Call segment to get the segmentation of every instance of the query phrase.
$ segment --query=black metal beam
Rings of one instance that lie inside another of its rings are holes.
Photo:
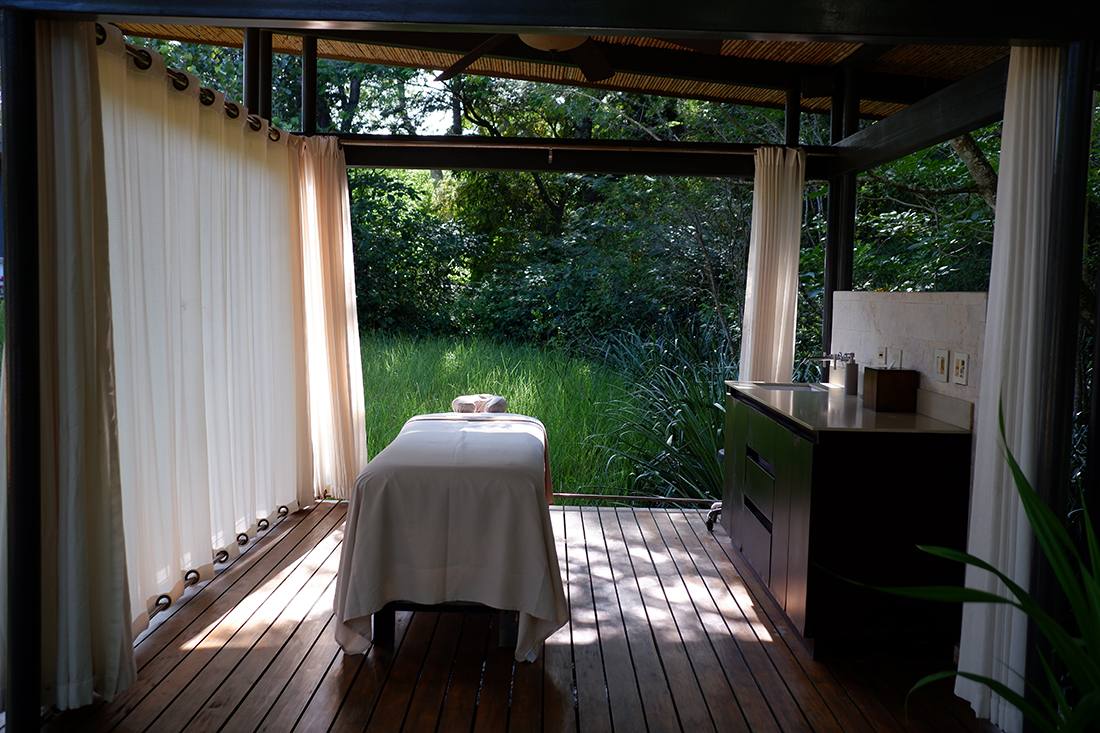
[[[317,131],[317,38],[313,36],[305,36],[303,39],[301,97],[301,113],[300,120],[302,133],[306,135],[314,135]]]
[[[41,644],[40,429],[39,289],[36,46],[35,18],[24,12],[5,8],[0,13],[0,68],[3,97],[3,184],[4,210],[7,425],[7,622],[6,727],[15,733],[40,730]]]
[[[837,142],[836,175],[862,172],[992,123],[1003,117],[1008,62],[1004,59],[916,103],[904,110]]]
[[[578,173],[750,177],[754,175],[753,156],[756,144],[714,144],[662,143],[650,141],[560,140],[537,138],[499,138],[476,136],[430,136],[338,135],[343,143],[347,165],[354,167],[401,168],[445,170],[501,170]],[[829,148],[820,146],[807,146],[807,179],[824,180],[830,167]]]
[[[340,28],[350,30],[403,30],[410,24],[423,24],[425,29],[490,31],[556,29],[568,32],[603,31],[605,35],[625,34],[693,38],[709,37],[887,43],[998,44],[1078,37],[1096,39],[1100,36],[1100,25],[1082,22],[1080,0],[1049,0],[1038,13],[1033,3],[1020,0],[927,0],[919,6],[888,0],[860,0],[823,4],[818,0],[794,0],[782,3],[762,3],[755,0],[687,0],[671,10],[667,3],[654,0],[571,0],[555,3],[518,3],[513,0],[477,0],[460,4],[449,0],[423,0],[413,3],[390,0],[311,0],[133,0],[7,0],[8,6],[52,13],[73,12],[109,20],[146,20],[150,22],[298,28]]]
[[[1049,247],[1043,315],[1044,335],[1040,360],[1038,440],[1033,488],[1058,516],[1064,517],[1068,509],[1073,406],[1079,317],[1079,300],[1085,232],[1088,162],[1092,128],[1094,45],[1091,41],[1064,44],[1061,51],[1058,109],[1050,206]],[[1055,620],[1064,620],[1063,597],[1059,582],[1037,541],[1032,548],[1029,592]],[[1033,622],[1029,621],[1025,678],[1030,688],[1025,696],[1034,703],[1038,701],[1035,690],[1046,689],[1046,675],[1041,656],[1050,659],[1050,644]],[[1095,418],[1091,429],[1095,435]]]

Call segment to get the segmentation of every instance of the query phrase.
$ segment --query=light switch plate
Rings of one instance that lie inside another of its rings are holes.
[[[969,354],[961,353],[956,352],[954,356],[952,374],[952,379],[953,383],[961,385],[966,385],[968,381],[969,363]]]
[[[902,368],[902,349],[898,348],[888,347],[886,355],[886,366],[889,368]]]
[[[948,382],[948,369],[949,351],[944,349],[936,349],[934,353],[933,374],[934,381],[944,382]]]
[[[883,346],[878,347],[874,362],[874,366],[886,366],[886,354],[887,348]]]

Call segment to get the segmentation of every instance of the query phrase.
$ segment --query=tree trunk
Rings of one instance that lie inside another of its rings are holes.
[[[965,133],[950,140],[950,145],[966,166],[976,184],[979,193],[991,209],[995,210],[996,206],[997,174],[973,138],[969,133]]]

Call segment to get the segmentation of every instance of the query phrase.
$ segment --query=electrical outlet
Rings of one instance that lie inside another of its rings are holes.
[[[880,346],[877,350],[876,356],[874,362],[874,366],[886,366],[886,356],[887,348],[884,346]]]
[[[933,372],[933,377],[935,381],[944,382],[948,382],[948,371],[949,351],[944,349],[936,349],[934,353]]]
[[[891,369],[900,368],[902,367],[902,349],[898,348],[888,347],[886,355],[886,366]]]
[[[952,375],[952,379],[953,383],[961,385],[966,385],[968,381],[969,361],[969,354],[961,353],[956,352],[954,356]]]

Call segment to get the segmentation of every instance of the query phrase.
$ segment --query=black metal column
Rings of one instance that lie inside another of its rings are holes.
[[[1064,43],[1061,53],[1058,106],[1050,212],[1050,235],[1043,316],[1044,346],[1040,365],[1039,426],[1034,489],[1058,515],[1065,516],[1069,491],[1073,409],[1073,393],[1079,317],[1080,276],[1085,238],[1086,189],[1093,95],[1092,84],[1095,44],[1091,42]],[[1033,544],[1029,592],[1056,619],[1065,618],[1061,588],[1038,543]],[[1048,687],[1039,654],[1049,658],[1050,646],[1034,623],[1029,623],[1025,680],[1030,684],[1025,697],[1037,699],[1033,687],[1046,692]]]
[[[257,75],[258,95],[258,102],[257,113],[260,117],[270,120],[272,115],[272,30],[260,30],[259,35],[259,54]]]
[[[243,104],[254,114],[259,108],[260,28],[246,28],[244,37],[243,54],[242,84]]]
[[[313,36],[304,36],[302,40],[301,114],[300,119],[301,132],[306,135],[316,135],[317,128],[317,38]]]
[[[7,380],[7,579],[8,653],[6,663],[7,730],[16,733],[39,730],[41,685],[40,458],[39,293],[36,48],[35,19],[25,11],[6,9],[0,11],[3,100],[3,166]]]
[[[824,296],[822,328],[822,343],[823,353],[831,353],[832,347],[831,342],[834,292],[851,290],[854,237],[855,207],[855,174],[849,174],[830,179],[827,203],[827,223],[824,274]],[[853,74],[847,73],[842,76],[838,75],[830,110],[830,142],[834,144],[858,130],[858,96]]]
[[[789,148],[798,148],[800,140],[800,118],[801,114],[800,105],[801,91],[799,86],[786,90],[785,111],[785,145]]]

